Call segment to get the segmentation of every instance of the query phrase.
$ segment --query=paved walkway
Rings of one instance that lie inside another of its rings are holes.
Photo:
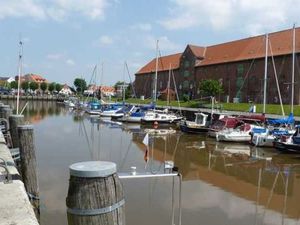
[[[16,168],[10,152],[5,143],[5,140],[2,133],[0,131],[0,158],[4,159],[8,166],[8,170],[15,180],[10,183],[5,183],[2,177],[6,175],[6,170],[2,167],[0,167],[0,225],[37,225],[39,224],[35,216],[32,205],[29,201],[23,182],[17,178],[20,176]],[[0,160],[0,164],[4,166],[3,160]]]

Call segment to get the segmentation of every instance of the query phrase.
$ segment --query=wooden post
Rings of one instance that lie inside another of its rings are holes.
[[[2,118],[6,119],[8,121],[9,120],[9,116],[12,115],[12,109],[7,107],[5,108],[3,108],[2,111]]]
[[[10,108],[10,106],[8,105],[1,105],[0,108],[0,118],[4,118],[3,115],[4,109],[6,108]]]
[[[71,225],[125,225],[125,203],[122,185],[118,176],[115,163],[102,161],[91,161],[87,162],[76,163],[70,166],[70,175],[68,195],[66,201],[68,216],[68,224]]]
[[[19,115],[16,114],[9,116],[10,136],[11,134],[12,144],[13,148],[19,148],[19,143],[18,132],[17,127],[21,125],[24,125],[24,115]]]
[[[20,161],[21,167],[21,171],[22,179],[24,183],[29,199],[33,205],[37,218],[39,214],[39,188],[37,178],[37,167],[35,151],[34,140],[33,125],[22,125],[17,127],[19,140],[19,144],[21,163]]]

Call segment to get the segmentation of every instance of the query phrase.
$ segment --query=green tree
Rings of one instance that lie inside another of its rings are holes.
[[[62,88],[63,86],[61,84],[57,83],[55,85],[55,89],[58,93]]]
[[[43,93],[47,90],[48,84],[46,82],[42,82],[40,85],[40,89],[44,92]]]
[[[125,99],[127,99],[131,97],[133,93],[132,89],[132,85],[130,84],[129,84],[126,89],[125,92]]]
[[[222,84],[217,80],[207,79],[209,80],[204,80],[200,82],[199,89],[202,94],[206,96],[212,96],[214,97],[219,94],[223,92]]]
[[[10,88],[15,89],[19,88],[18,87],[18,85],[17,81],[12,81],[10,84]]]
[[[49,84],[48,89],[51,93],[55,90],[56,83],[54,82],[53,82]]]
[[[21,83],[21,87],[26,93],[29,88],[29,82],[27,81],[25,81]]]
[[[33,91],[37,90],[38,88],[38,83],[34,82],[31,82],[29,85],[30,89]]]
[[[83,93],[83,91],[87,89],[87,85],[85,80],[81,78],[76,78],[74,81],[74,86],[76,87],[76,91],[79,93]]]

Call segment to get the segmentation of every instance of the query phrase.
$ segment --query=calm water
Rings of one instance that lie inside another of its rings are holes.
[[[116,162],[119,171],[129,172],[131,166],[136,166],[138,172],[149,171],[156,173],[162,171],[164,160],[173,160],[183,176],[182,195],[182,225],[189,225],[201,224],[206,225],[217,225],[221,224],[236,225],[280,224],[293,225],[300,224],[299,218],[300,214],[300,159],[293,155],[287,155],[277,154],[274,149],[263,150],[240,144],[229,144],[217,143],[212,139],[197,135],[187,135],[180,132],[171,131],[166,135],[150,135],[149,151],[147,155],[149,159],[145,161],[145,147],[142,143],[145,133],[150,131],[137,125],[121,125],[86,116],[79,115],[53,103],[30,103],[26,111],[26,118],[35,125],[35,139],[36,143],[41,201],[41,225],[48,225],[67,224],[65,199],[67,194],[69,174],[68,166],[75,162],[91,160],[102,160]],[[127,224],[134,225],[161,225],[172,224],[172,178],[153,178],[138,180],[123,180],[126,202],[126,216]],[[176,182],[175,190],[176,204],[178,197],[178,187]]]

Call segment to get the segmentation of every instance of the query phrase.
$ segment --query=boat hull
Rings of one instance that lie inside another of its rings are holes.
[[[200,127],[196,128],[190,127],[185,124],[180,124],[180,130],[183,132],[187,133],[196,134],[206,133],[210,130],[209,129],[208,127]]]

